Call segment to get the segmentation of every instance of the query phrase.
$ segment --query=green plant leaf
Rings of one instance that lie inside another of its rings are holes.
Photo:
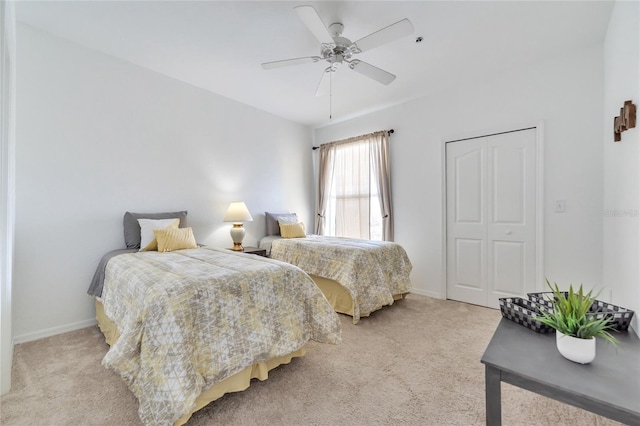
[[[596,312],[590,312],[597,296],[593,294],[593,289],[585,293],[582,283],[576,292],[571,284],[568,291],[561,291],[557,283],[551,284],[547,278],[546,282],[553,296],[550,300],[552,305],[551,310],[544,306],[540,306],[540,316],[536,316],[537,320],[567,335],[584,339],[589,339],[593,337],[600,337],[617,346],[618,340],[608,331],[615,330],[611,315],[602,315],[599,319]]]

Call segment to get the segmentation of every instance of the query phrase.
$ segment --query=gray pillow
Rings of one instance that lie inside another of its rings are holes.
[[[267,236],[276,235],[280,235],[280,229],[279,225],[278,220],[285,222],[293,223],[297,223],[297,217],[296,213],[273,213],[265,212],[266,222],[266,226]]]
[[[180,218],[179,228],[183,228],[187,227],[187,211],[178,211],[176,212],[150,213],[139,213],[125,212],[123,220],[125,246],[129,249],[139,249],[141,242],[141,229],[138,222],[138,219],[161,219]]]

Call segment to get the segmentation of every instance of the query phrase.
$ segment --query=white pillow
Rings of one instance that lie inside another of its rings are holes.
[[[140,251],[145,251],[148,245],[153,242],[156,238],[153,229],[165,229],[171,227],[178,228],[180,219],[178,218],[172,218],[170,219],[137,219],[141,229],[141,238]]]

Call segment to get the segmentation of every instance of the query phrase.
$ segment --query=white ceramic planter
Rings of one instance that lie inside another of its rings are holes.
[[[587,364],[594,360],[596,353],[596,341],[595,337],[588,339],[582,339],[566,335],[556,330],[556,342],[559,352],[566,358],[576,363]]]

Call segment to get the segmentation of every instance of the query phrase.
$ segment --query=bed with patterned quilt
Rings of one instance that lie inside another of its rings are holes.
[[[99,265],[89,291],[96,301],[96,317],[110,347],[101,363],[121,376],[138,400],[140,421],[146,425],[180,425],[185,423],[194,412],[228,392],[242,391],[248,387],[252,378],[266,379],[269,370],[305,354],[305,344],[311,340],[335,345],[341,341],[340,321],[333,309],[311,278],[299,268],[273,259],[221,249],[197,247],[168,251],[141,251],[137,247],[107,253]]]
[[[404,248],[398,243],[348,238],[308,235],[299,230],[291,233],[286,229],[296,223],[295,214],[268,215],[267,220],[279,217],[284,233],[279,232],[273,225],[267,227],[267,232],[272,234],[260,239],[259,246],[266,249],[270,258],[290,263],[302,269],[310,275],[337,312],[353,316],[354,324],[364,317],[385,306],[393,304],[395,300],[402,299],[411,290],[410,275],[412,265]]]

